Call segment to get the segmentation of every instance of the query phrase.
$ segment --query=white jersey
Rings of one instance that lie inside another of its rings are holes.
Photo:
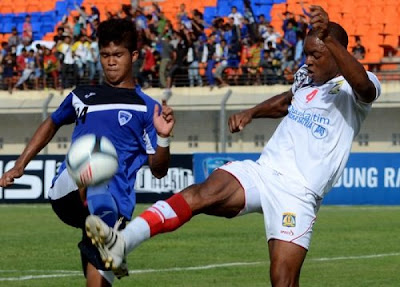
[[[366,117],[371,108],[371,104],[363,103],[357,100],[353,90],[344,77],[340,76],[333,79],[322,85],[315,85],[307,75],[307,69],[303,66],[295,75],[295,81],[292,87],[292,91],[294,96],[288,110],[288,115],[284,118],[271,138],[264,148],[258,162],[266,165],[285,175],[293,177],[300,181],[303,185],[321,197],[328,192],[339,178],[347,162],[350,152],[353,139],[358,134],[361,124]],[[369,78],[376,87],[376,98],[378,98],[381,90],[379,81],[374,74],[367,72]]]

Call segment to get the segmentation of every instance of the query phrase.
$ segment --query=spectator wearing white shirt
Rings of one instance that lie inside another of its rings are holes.
[[[63,89],[71,85],[76,86],[77,78],[77,71],[75,63],[73,56],[71,44],[71,38],[69,34],[65,34],[64,37],[63,42],[58,45],[57,49],[62,55],[62,59],[61,64],[62,62],[61,71],[61,77],[62,87]]]
[[[228,18],[233,18],[234,20],[233,24],[237,31],[237,33],[239,36],[240,39],[240,30],[243,20],[243,15],[238,11],[236,6],[232,6],[231,8],[231,12],[228,16]]]

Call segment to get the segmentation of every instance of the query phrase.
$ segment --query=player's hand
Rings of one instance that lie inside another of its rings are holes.
[[[13,168],[3,174],[3,175],[0,179],[0,187],[6,187],[11,185],[14,183],[14,179],[16,178],[20,178],[23,174],[23,168],[15,167],[13,167]]]
[[[164,137],[168,137],[170,136],[175,123],[175,120],[173,111],[171,107],[167,105],[166,101],[164,99],[162,102],[162,109],[160,113],[159,106],[160,105],[155,105],[153,119],[154,126],[159,136]]]
[[[228,124],[230,132],[233,133],[241,131],[244,127],[252,121],[252,116],[250,112],[248,111],[243,111],[230,116],[230,117],[228,121]]]
[[[312,5],[311,7],[310,5],[310,15],[311,13],[310,20],[310,24],[312,25],[312,29],[314,29],[318,31],[317,36],[319,39],[324,40],[328,35],[328,29],[329,17],[325,10],[321,7]]]

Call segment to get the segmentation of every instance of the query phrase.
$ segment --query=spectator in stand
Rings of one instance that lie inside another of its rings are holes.
[[[25,16],[25,21],[23,24],[22,40],[24,44],[32,42],[33,38],[33,34],[31,21],[31,17],[29,14]]]
[[[158,20],[156,25],[157,33],[158,36],[162,36],[163,35],[168,21],[165,16],[163,12],[164,11],[161,11],[157,5],[155,6],[158,7],[153,9],[158,9],[154,11],[158,11],[157,14]],[[155,4],[154,1],[153,4]],[[154,5],[153,6],[154,8]]]
[[[58,89],[59,87],[59,72],[60,64],[58,59],[52,51],[53,50],[46,47],[45,48],[43,63],[44,70],[43,85],[45,90],[48,86],[47,85],[47,80],[51,78],[52,78],[53,82],[53,88]]]
[[[227,79],[227,83],[228,83],[232,80],[233,80],[235,85],[238,85],[239,68],[240,60],[240,53],[241,47],[240,43],[237,38],[235,41],[231,41],[231,42],[228,46],[228,61],[227,59],[228,64],[227,68],[224,73],[226,74]]]
[[[88,23],[90,27],[93,31],[93,23],[95,20],[100,21],[100,12],[96,6],[92,3],[90,5],[90,14],[87,14],[84,6],[78,7],[80,6],[75,3],[75,7],[78,12],[79,12],[80,16],[79,15],[80,19],[79,21],[85,29]]]
[[[296,23],[291,20],[287,22],[286,29],[284,30],[283,45],[284,43],[283,47],[286,48],[294,49],[294,48],[296,45],[297,37],[296,33],[296,29],[295,25]]]
[[[62,20],[60,27],[64,28],[63,29],[63,33],[59,36],[61,36],[61,40],[63,39],[63,35],[67,34],[71,36],[73,35],[74,31],[74,24],[69,21],[71,19],[66,15],[65,15]],[[71,12],[70,9],[69,12]]]
[[[5,88],[6,86],[8,91],[11,95],[12,91],[13,79],[15,63],[14,59],[11,53],[9,52],[4,55],[4,57],[1,63],[3,67],[3,71],[2,76]]]
[[[191,41],[189,44],[187,57],[188,69],[188,75],[190,88],[195,86],[195,85],[196,80],[199,87],[203,86],[202,78],[199,72],[200,49],[200,45],[198,41]]]
[[[13,89],[15,90],[21,85],[23,85],[23,89],[26,90],[27,88],[26,81],[28,81],[33,74],[34,72],[35,63],[34,50],[30,50],[28,53],[24,47],[22,50],[21,56],[20,54],[17,59],[18,69],[21,74],[20,78],[18,80]]]
[[[234,79],[236,83],[237,81],[238,83],[239,75],[242,74],[247,78],[248,71],[248,67],[249,49],[250,49],[249,44],[249,40],[247,39],[243,39],[241,42],[242,46],[241,44],[240,60],[239,67],[239,72]],[[246,80],[246,84],[248,84],[247,82]]]
[[[284,79],[284,84],[289,84],[293,82],[293,77],[295,70],[295,64],[293,52],[293,49],[292,49],[287,48],[282,50],[282,57],[281,62],[282,60],[281,67],[281,74],[283,75]]]
[[[240,38],[241,38],[240,31],[242,24],[243,19],[243,15],[238,11],[236,6],[232,6],[231,8],[231,12],[228,16],[229,18],[233,18],[234,19],[234,23],[233,23],[239,37]]]
[[[282,27],[283,31],[285,31],[287,30],[287,26],[290,21],[295,27],[296,25],[296,21],[293,13],[289,11],[286,11],[282,13],[284,15],[284,19],[280,14],[278,14],[281,19],[283,20],[283,24]]]
[[[177,15],[177,18],[178,22],[184,25],[187,30],[192,31],[192,24],[190,19],[186,10],[186,7],[184,3],[182,3],[181,5],[180,3],[179,11]]]
[[[135,15],[134,22],[135,20],[137,30],[144,30],[146,31],[148,27],[147,19],[141,7],[137,7],[135,11]]]
[[[63,41],[57,48],[58,51],[63,54],[61,65],[61,75],[62,89],[64,89],[72,86],[76,86],[77,82],[77,69],[74,60],[72,50],[71,41],[71,37],[67,34],[65,34],[64,37]]]
[[[265,15],[264,14],[260,14],[258,17],[258,35],[261,36],[266,32],[267,32],[267,27],[269,26],[269,22],[265,19]]]
[[[250,34],[249,26],[249,22],[247,18],[243,18],[242,23],[242,25],[240,29],[240,35],[241,39],[250,38],[254,41],[255,38]]]
[[[173,55],[172,60],[172,64],[171,68],[168,73],[167,80],[167,91],[172,87],[173,80],[177,73],[184,74],[187,70],[187,60],[189,36],[188,33],[189,33],[188,29],[181,27],[183,29],[175,33],[175,36],[178,42],[177,45],[172,54]]]
[[[361,38],[359,36],[355,36],[356,45],[352,48],[352,53],[354,57],[358,60],[363,60],[365,58],[365,54],[366,52],[365,48],[361,43]]]
[[[216,61],[219,63],[215,70],[214,77],[214,78],[218,80],[219,84],[218,87],[223,87],[228,85],[223,78],[223,74],[228,65],[229,50],[228,47],[226,40],[222,40],[219,44],[216,45]]]
[[[60,27],[57,27],[57,31],[55,37],[54,35],[53,40],[55,43],[57,45],[63,41],[63,37],[64,29],[62,26],[58,26]]]
[[[171,42],[170,44],[171,39],[169,35],[167,35],[162,38],[161,39],[161,61],[159,71],[159,75],[160,87],[162,88],[166,88],[167,86],[167,70],[170,65],[172,57],[173,49]]]
[[[72,51],[75,64],[77,69],[78,75],[78,80],[83,78],[85,74],[86,66],[87,54],[89,54],[89,50],[88,45],[85,45],[86,40],[86,36],[83,34],[81,34],[72,46]]]
[[[44,52],[44,48],[40,44],[36,44],[36,51],[34,55],[35,61],[34,79],[35,81],[35,89],[39,90],[40,88],[40,84],[39,82],[43,76],[43,70]]]
[[[263,50],[263,55],[260,61],[260,66],[262,69],[262,84],[271,85],[276,83],[276,73],[273,64],[273,59],[270,54],[268,50]]]
[[[200,36],[204,35],[204,29],[205,25],[203,17],[203,15],[199,10],[195,9],[192,13],[192,29],[195,37],[197,40]]]
[[[249,44],[250,46],[248,54],[248,82],[249,84],[253,83],[255,85],[259,85],[261,84],[260,79],[260,67],[259,69],[260,64],[263,41],[261,37],[259,37],[254,41],[250,39],[249,40]]]
[[[79,35],[84,34],[86,34],[86,30],[82,24],[79,19],[79,16],[74,16],[73,18],[74,22],[72,38],[75,39],[79,38]]]
[[[92,27],[91,31],[90,38],[96,38],[97,36],[97,30],[100,23],[101,22],[97,19],[94,19],[92,23],[92,24],[91,28]]]
[[[211,90],[214,88],[215,84],[215,79],[213,74],[213,70],[215,66],[216,62],[216,58],[215,55],[216,51],[215,42],[216,34],[212,34],[208,37],[207,42],[204,46],[203,51],[203,55],[202,62],[206,61],[207,63],[206,74],[207,80]]]
[[[268,43],[271,43],[273,48],[276,49],[279,39],[281,39],[281,35],[277,32],[275,32],[274,28],[272,25],[268,25],[267,28],[266,33],[265,31],[263,35],[262,33],[262,37],[264,40],[264,50],[269,50]]]
[[[243,19],[247,19],[247,22],[242,23],[245,24],[247,26],[249,35],[252,39],[256,39],[256,38],[258,35],[257,28],[257,24],[253,13],[251,8],[250,3],[245,1],[245,5]]]
[[[152,50],[151,43],[150,43],[146,41],[143,46],[142,53],[144,57],[143,63],[140,69],[140,72],[138,77],[140,85],[145,89],[151,87],[152,85],[152,79],[154,78],[156,71],[156,63],[154,55]]]
[[[84,44],[87,52],[86,57],[86,63],[88,74],[88,79],[90,84],[93,85],[95,84],[95,78],[97,67],[96,69],[98,59],[99,57],[97,49],[98,47],[95,36],[91,36],[93,37],[88,37],[86,38],[86,42]]]
[[[13,26],[11,35],[8,39],[8,45],[9,47],[13,46],[17,47],[18,46],[22,43],[22,39],[21,38],[18,34],[17,29],[18,28],[14,27]]]

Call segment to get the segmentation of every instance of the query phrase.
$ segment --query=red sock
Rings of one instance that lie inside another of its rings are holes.
[[[191,219],[192,215],[192,211],[190,207],[186,201],[180,193],[174,195],[165,201],[158,201],[152,206],[145,211],[139,216],[146,220],[150,227],[150,235],[151,237],[157,234],[162,233],[173,231],[178,228]]]

